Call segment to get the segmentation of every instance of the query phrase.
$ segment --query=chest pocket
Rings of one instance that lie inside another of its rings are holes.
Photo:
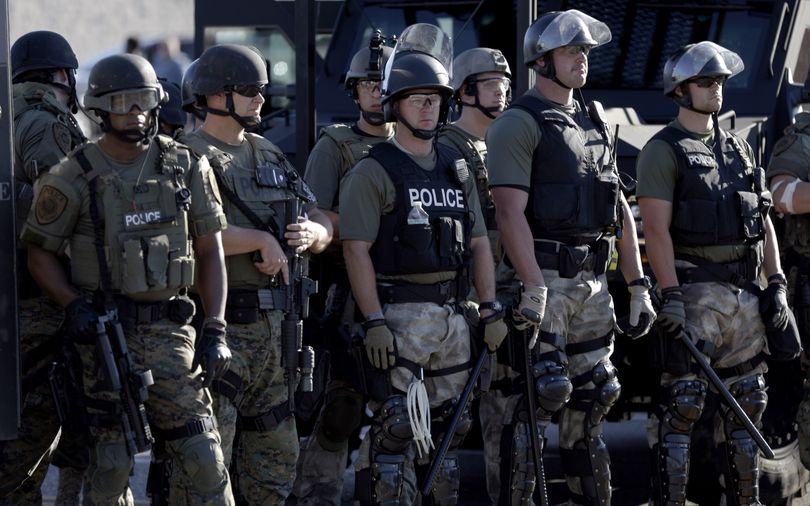
[[[132,188],[125,185],[116,204],[121,205],[120,212],[107,217],[116,223],[108,223],[108,232],[117,236],[108,244],[115,244],[119,255],[112,255],[111,264],[117,265],[118,285],[123,294],[130,295],[154,291],[175,290],[192,285],[194,277],[194,261],[188,232],[186,211],[177,208],[175,200],[175,187],[170,179],[150,179]]]
[[[260,218],[265,222],[271,219],[278,220],[277,213],[283,212],[283,202],[290,195],[286,189],[259,185],[256,180],[253,171],[243,170],[233,170],[229,181],[235,194]],[[227,214],[228,220],[239,226],[250,228],[257,228],[234,204],[230,203],[231,208]]]

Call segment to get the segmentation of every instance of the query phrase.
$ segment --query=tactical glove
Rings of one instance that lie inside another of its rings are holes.
[[[75,299],[68,304],[65,309],[65,318],[63,324],[63,330],[65,337],[75,343],[86,344],[91,344],[95,342],[96,332],[96,326],[99,317],[90,303],[80,296]]]
[[[386,370],[395,365],[396,358],[394,342],[394,337],[390,330],[386,325],[384,319],[367,320],[363,325],[365,332],[365,346],[368,358],[373,366],[382,370]]]
[[[787,326],[789,321],[787,297],[787,287],[785,282],[777,282],[773,283],[769,283],[767,287],[762,293],[760,297],[760,312],[766,327],[772,329],[784,330]]]
[[[653,307],[647,286],[636,285],[627,287],[631,295],[630,302],[630,315],[629,319],[630,327],[625,333],[630,338],[635,339],[643,336],[647,334],[656,318],[656,313]]]
[[[683,293],[680,287],[670,287],[662,290],[662,295],[664,302],[658,314],[657,320],[665,330],[670,333],[674,333],[678,332],[684,327],[686,319],[686,314]]]
[[[547,298],[547,287],[535,284],[524,284],[523,290],[518,308],[513,311],[513,319],[514,325],[517,330],[524,330],[532,326],[539,326],[544,316]]]
[[[500,311],[479,320],[479,325],[483,326],[483,339],[491,352],[496,351],[508,334],[508,328],[503,319],[504,317],[504,312]]]
[[[223,321],[213,321],[204,323],[202,331],[195,345],[195,352],[191,370],[195,371],[198,365],[202,365],[203,375],[203,388],[209,387],[214,379],[219,377],[227,371],[231,357],[231,352],[227,346],[226,335],[226,327]]]

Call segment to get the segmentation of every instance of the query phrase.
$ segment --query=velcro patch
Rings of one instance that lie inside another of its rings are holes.
[[[53,139],[63,154],[67,154],[74,148],[70,131],[67,126],[60,123],[54,123],[52,129]]]
[[[458,159],[454,161],[455,166],[455,170],[459,181],[463,183],[467,181],[470,176],[469,169],[467,163],[464,159]]]
[[[59,190],[52,186],[44,185],[41,190],[36,204],[35,215],[38,223],[42,225],[47,225],[57,220],[65,210],[68,200],[66,196]]]

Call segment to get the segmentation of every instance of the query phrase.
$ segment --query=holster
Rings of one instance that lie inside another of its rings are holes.
[[[356,375],[353,382],[358,390],[363,393],[365,397],[375,401],[382,402],[393,394],[393,388],[391,383],[389,371],[375,368],[368,359],[364,343],[363,337],[358,335],[353,338],[351,349],[352,357],[355,364],[355,371]]]

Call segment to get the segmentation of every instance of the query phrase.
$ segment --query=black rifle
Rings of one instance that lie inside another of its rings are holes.
[[[427,476],[421,490],[422,497],[428,497],[439,469],[446,455],[460,419],[468,403],[475,385],[480,374],[484,364],[490,353],[488,349],[484,349],[479,356],[474,365],[469,378],[459,399],[456,410],[428,471]]]
[[[540,506],[548,506],[547,488],[541,450],[541,442],[537,426],[537,415],[536,411],[534,377],[532,373],[532,348],[537,345],[541,320],[540,315],[536,312],[525,308],[522,313],[525,317],[534,322],[533,334],[530,340],[528,329],[523,331],[524,368],[526,405],[528,413],[528,421],[536,481],[536,492],[539,496]]]
[[[147,388],[154,383],[150,370],[136,370],[129,354],[123,329],[118,319],[116,310],[108,310],[104,315],[100,316],[96,324],[96,348],[99,370],[99,377],[103,386],[101,390],[117,392],[122,406],[121,423],[128,451],[132,455],[149,450],[154,442],[144,405],[148,395]]]

